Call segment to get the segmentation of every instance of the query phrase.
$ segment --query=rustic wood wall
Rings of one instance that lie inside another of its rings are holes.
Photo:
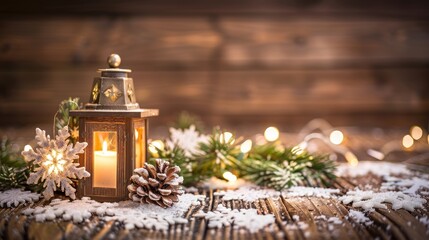
[[[151,124],[160,126],[173,121],[180,111],[185,110],[198,114],[208,123],[234,127],[253,126],[258,130],[271,123],[283,127],[298,127],[315,117],[323,117],[337,125],[404,127],[417,123],[427,125],[429,114],[429,5],[424,1],[345,1],[341,0],[227,1],[78,1],[36,1],[3,3],[0,12],[0,126],[31,125],[50,122],[59,102],[69,96],[75,96],[87,101],[92,80],[98,68],[105,67],[105,59],[112,51],[121,54],[124,67],[132,68],[140,106],[161,109],[161,116]]]

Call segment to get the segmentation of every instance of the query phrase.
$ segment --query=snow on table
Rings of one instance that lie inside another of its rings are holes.
[[[17,202],[18,206],[10,204],[11,208],[1,208],[0,234],[1,238],[57,239],[114,239],[119,238],[136,239],[201,238],[226,239],[234,238],[313,239],[329,238],[344,239],[372,239],[383,236],[394,239],[429,239],[428,201],[428,176],[410,171],[403,165],[375,162],[366,162],[361,165],[362,169],[353,172],[353,167],[342,166],[342,176],[332,182],[330,186],[296,187],[279,192],[272,189],[260,188],[250,184],[242,184],[243,187],[231,191],[230,186],[216,185],[216,189],[209,188],[189,189],[193,192],[181,196],[182,200],[171,209],[164,209],[151,205],[142,205],[128,201],[117,203],[98,203],[87,198],[72,202],[62,198],[57,200],[28,202],[24,205]],[[361,181],[372,185],[362,189]],[[374,173],[381,169],[383,173]]]

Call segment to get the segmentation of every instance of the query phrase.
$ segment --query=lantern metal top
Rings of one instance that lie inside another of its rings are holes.
[[[107,59],[107,61],[109,68],[97,70],[101,73],[101,76],[94,78],[92,89],[89,102],[85,105],[85,109],[110,110],[134,110],[139,109],[139,105],[136,100],[134,89],[133,79],[128,77],[128,73],[132,71],[129,69],[125,69],[119,68],[121,61],[119,54],[111,54]]]
[[[117,54],[112,54],[107,58],[107,62],[110,68],[102,69],[98,69],[98,73],[99,71],[101,74],[101,76],[107,76],[105,77],[114,76],[119,77],[124,76],[122,77],[127,77],[127,73],[131,73],[132,71],[129,69],[123,69],[119,68],[119,67],[121,63],[121,57]]]

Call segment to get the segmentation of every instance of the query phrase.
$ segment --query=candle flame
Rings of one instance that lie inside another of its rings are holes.
[[[107,153],[108,145],[106,141],[103,141],[102,147],[102,151],[103,153]]]

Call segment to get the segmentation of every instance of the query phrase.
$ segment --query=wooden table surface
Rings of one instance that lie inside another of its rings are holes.
[[[356,222],[352,219],[346,217],[351,209],[350,205],[344,205],[335,198],[301,197],[292,197],[268,198],[249,203],[238,200],[224,201],[221,195],[215,193],[221,190],[209,189],[199,189],[199,193],[207,197],[200,206],[192,206],[184,216],[188,220],[188,224],[171,224],[167,233],[146,229],[139,229],[129,230],[125,229],[122,223],[111,221],[105,222],[94,216],[88,221],[79,224],[75,224],[69,221],[57,221],[37,222],[32,218],[19,213],[29,206],[21,206],[17,208],[0,208],[0,239],[7,239],[144,239],[280,239],[415,239],[428,239],[428,229],[417,219],[428,215],[429,204],[425,204],[423,209],[418,209],[413,212],[409,212],[403,209],[392,210],[389,203],[387,209],[377,209],[368,215],[374,223],[368,226]],[[231,209],[256,208],[262,214],[272,213],[276,219],[275,224],[253,234],[247,229],[238,229],[233,226],[212,229],[208,229],[208,221],[203,218],[193,216],[200,210],[205,212],[216,209],[220,204]],[[380,186],[382,178],[371,174],[354,178],[346,178],[340,177],[335,180],[332,187],[339,189],[343,193],[356,187],[363,189],[369,185],[376,187]],[[337,217],[344,223],[333,226],[327,221],[315,220],[315,216],[324,215],[328,218]],[[32,205],[33,208],[47,203],[43,200]],[[300,221],[308,224],[305,231],[299,225]],[[299,216],[299,222],[295,218],[294,215]],[[429,200],[427,194],[425,200]]]

